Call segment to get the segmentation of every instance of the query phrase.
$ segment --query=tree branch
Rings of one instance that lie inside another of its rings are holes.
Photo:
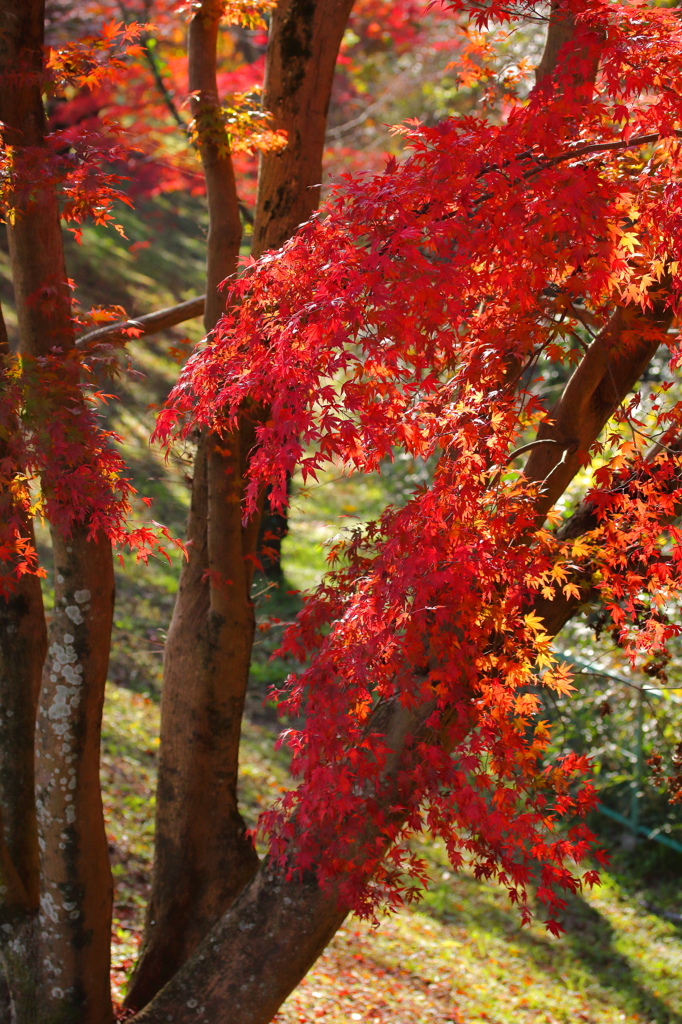
[[[632,389],[650,362],[673,318],[672,310],[667,306],[668,291],[660,288],[652,297],[652,307],[639,315],[633,310],[620,307],[593,340],[568,382],[560,399],[539,427],[537,440],[554,440],[558,444],[537,446],[530,455],[523,474],[528,479],[541,485],[537,502],[538,519],[542,521],[588,457],[589,450],[618,406]],[[639,342],[623,352],[623,334],[636,332],[640,328]]]
[[[83,334],[76,340],[76,348],[83,349],[94,343],[106,341],[113,343],[125,344],[136,337],[155,334],[186,321],[204,315],[206,295],[202,295],[191,300],[144,315],[139,318],[113,322]],[[139,333],[135,335],[125,334],[132,328],[136,329]]]
[[[178,111],[173,98],[165,84],[150,43],[156,43],[156,40],[149,36],[145,36],[142,42],[145,57],[153,77],[156,85],[162,96],[165,104],[180,129],[186,134],[188,126]]]

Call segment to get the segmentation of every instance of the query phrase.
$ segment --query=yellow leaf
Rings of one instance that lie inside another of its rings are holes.
[[[534,613],[531,612],[524,616],[524,621],[526,625],[532,632],[537,633],[544,630],[544,621]]]

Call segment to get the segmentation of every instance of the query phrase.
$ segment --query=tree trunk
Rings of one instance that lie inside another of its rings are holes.
[[[288,144],[284,150],[262,154],[260,159],[257,200],[251,254],[256,259],[266,250],[279,248],[318,207],[327,119],[335,66],[339,49],[354,0],[283,0],[272,16],[264,91],[264,107],[274,115],[276,125],[287,132]],[[272,510],[266,493],[257,546],[265,574],[273,579],[281,579],[281,543],[288,530],[287,510]]]
[[[257,869],[258,859],[238,809],[237,792],[239,741],[255,620],[250,596],[251,568],[244,560],[241,497],[242,491],[240,437],[201,433],[195,458],[188,532],[189,557],[183,568],[165,652],[153,886],[147,913],[142,953],[125,1000],[127,1006],[144,1006],[180,966]],[[241,225],[234,173],[225,135],[222,149],[216,144],[214,126],[210,140],[201,142],[201,155],[206,181],[209,218],[205,328],[209,334],[225,310],[225,298],[218,285],[236,272],[241,240]],[[190,92],[200,135],[203,121],[221,118],[216,79],[216,51],[220,17],[219,5],[206,2],[195,7],[189,29]]]
[[[146,920],[143,950],[126,998],[126,1007],[143,1007],[181,965],[254,874],[259,863],[237,807],[238,751],[254,628],[250,590],[258,524],[255,518],[244,530],[241,525],[242,476],[254,439],[254,419],[244,414],[238,435],[200,437],[196,456],[188,532],[190,557],[184,566],[165,653],[153,889]],[[274,112],[276,125],[289,131],[289,144],[282,155],[262,155],[253,251],[281,244],[318,204],[327,110],[337,53],[353,0],[316,2],[281,3],[272,19],[264,104]],[[207,184],[209,223],[205,327],[209,333],[224,310],[224,298],[217,285],[236,271],[241,228],[231,159],[219,157],[214,146],[203,145],[201,152]],[[195,14],[190,24],[190,90],[201,92],[194,111],[196,117],[218,103],[215,69],[216,18]]]
[[[16,1022],[55,1024],[108,1024],[113,1019],[108,975],[112,888],[99,784],[99,736],[113,612],[113,568],[110,544],[103,535],[90,541],[86,524],[64,536],[60,528],[52,527],[55,578],[55,608],[48,634],[49,660],[43,671],[36,731],[36,804],[31,793],[33,768],[21,767],[22,793],[3,791],[5,829],[22,828],[27,859],[17,862],[18,872],[26,874],[30,907],[33,903],[37,881],[34,819],[38,824],[40,913],[25,916],[5,950],[4,959]],[[74,336],[57,198],[53,185],[24,201],[7,227],[19,329],[20,352],[25,363],[72,348]],[[2,0],[0,73],[30,64],[36,75],[19,77],[20,85],[0,89],[0,117],[7,126],[7,143],[40,150],[44,145],[45,119],[42,101],[44,3],[40,0]],[[45,654],[45,624],[35,578],[26,577],[15,597],[5,604],[3,616],[14,614],[16,633],[4,633],[3,668],[10,678],[4,692],[16,703],[11,718],[27,734],[24,750],[33,752],[38,673]],[[64,383],[72,390],[69,401],[76,406],[83,401],[73,367],[64,366]],[[11,644],[13,634],[25,640],[21,650]]]
[[[107,1024],[112,1018],[109,976],[112,888],[99,779],[100,732],[114,602],[114,579],[110,545],[105,536],[89,541],[86,528],[79,528],[65,539],[57,528],[52,531],[55,574],[55,608],[48,632],[48,656],[44,669],[37,728],[36,798],[41,851],[41,952],[44,957],[39,978],[48,1013],[45,1019]]]
[[[331,91],[338,52],[354,0],[281,0],[273,14],[270,29],[263,102],[265,109],[273,114],[276,127],[287,131],[288,144],[282,151],[263,153],[260,158],[257,201],[251,253],[256,258],[268,249],[279,248],[319,206],[323,153]]]

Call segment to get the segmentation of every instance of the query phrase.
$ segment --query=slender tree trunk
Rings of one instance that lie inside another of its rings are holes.
[[[237,790],[239,740],[255,619],[250,598],[251,568],[244,558],[241,498],[242,494],[240,436],[219,437],[205,431],[198,439],[187,534],[189,557],[184,566],[165,651],[153,886],[147,913],[143,951],[129,990],[126,1005],[143,1006],[173,974],[257,869],[258,859],[238,809]],[[207,290],[204,323],[207,334],[214,328],[226,305],[219,284],[236,272],[241,240],[241,224],[234,172],[225,137],[220,147],[212,126],[210,139],[201,142],[201,156],[206,180],[209,221],[207,257]],[[189,27],[190,90],[200,135],[209,118],[219,123],[220,107],[216,79],[216,54],[220,17],[219,4],[205,2],[196,6]]]
[[[22,822],[27,857],[17,869],[26,873],[31,904],[36,890],[35,822],[37,816],[40,915],[29,914],[5,949],[5,967],[17,1022],[56,1024],[110,1024],[112,1012],[109,984],[109,953],[112,889],[99,784],[99,736],[113,612],[113,568],[110,542],[102,535],[91,541],[86,524],[65,537],[59,528],[52,528],[55,576],[55,608],[49,628],[48,657],[40,686],[35,748],[37,801],[34,805],[32,768],[22,768],[23,794],[3,792],[3,804],[22,799],[23,806],[2,808],[7,830]],[[73,346],[73,330],[57,198],[50,184],[44,191],[22,202],[7,228],[19,327],[20,353],[27,363]],[[44,146],[45,119],[42,98],[44,0],[3,0],[0,10],[1,26],[0,75],[22,67],[18,85],[0,88],[0,117],[7,126],[7,140],[18,149]],[[25,750],[33,752],[38,673],[45,654],[45,625],[36,583],[29,577],[4,609],[5,616],[13,612],[22,648],[5,641],[1,656],[9,681],[4,689],[16,701],[12,716],[26,733]],[[72,388],[72,403],[83,402],[73,370],[64,365],[65,383]],[[24,73],[28,65],[35,71],[33,80]]]

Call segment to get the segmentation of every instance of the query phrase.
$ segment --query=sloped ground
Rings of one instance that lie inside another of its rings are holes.
[[[456,877],[448,870],[443,850],[436,846],[423,850],[432,867],[433,887],[418,908],[382,921],[378,930],[353,919],[347,921],[308,977],[289,998],[276,1018],[281,1024],[365,1022],[369,1024],[552,1024],[636,1022],[682,1023],[682,930],[644,910],[644,903],[667,904],[665,889],[631,894],[606,875],[601,888],[572,900],[564,921],[567,933],[558,940],[546,934],[540,922],[523,930],[504,892],[465,873]],[[153,787],[158,734],[158,706],[149,699],[113,685],[107,698],[104,737],[103,776],[107,822],[116,886],[116,905],[113,939],[113,976],[116,992],[121,995],[138,946],[151,863],[153,826]],[[248,822],[253,825],[259,809],[287,782],[285,760],[272,752],[273,735],[269,727],[246,722],[242,756],[243,778],[241,799]]]

